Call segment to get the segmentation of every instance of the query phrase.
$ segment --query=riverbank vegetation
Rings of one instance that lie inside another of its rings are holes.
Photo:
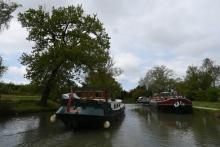
[[[193,105],[196,109],[196,107],[199,108],[199,107],[202,108],[210,108],[211,111],[211,109],[215,110],[220,111],[220,101],[214,102],[200,101],[193,101]]]
[[[21,95],[6,95],[2,94],[0,100],[0,114],[3,115],[10,115],[17,114],[28,113],[39,112],[56,110],[59,106],[59,104],[54,101],[49,101],[46,107],[41,105],[39,102],[40,98],[40,96],[38,95],[33,96]]]
[[[189,100],[196,101],[194,105],[212,107],[220,108],[218,104],[220,100],[220,65],[216,65],[213,60],[206,57],[203,61],[201,66],[189,66],[184,77],[180,78],[175,75],[175,71],[164,66],[157,66],[147,71],[145,77],[141,78],[137,87],[131,90],[127,93],[125,95],[129,97],[130,101],[134,101],[140,96],[153,96],[153,94],[162,92],[163,91],[177,91],[179,95],[185,96],[185,97],[191,99]]]

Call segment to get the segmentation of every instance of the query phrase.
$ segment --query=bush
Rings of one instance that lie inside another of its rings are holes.
[[[195,100],[200,101],[206,101],[207,100],[206,91],[202,90],[198,90],[200,91],[196,91]]]
[[[196,95],[195,91],[191,90],[187,90],[185,93],[186,98],[190,99],[191,100],[195,100]]]
[[[217,101],[219,96],[218,91],[218,89],[216,88],[210,88],[206,91],[206,95],[208,100],[214,102],[212,101]]]
[[[206,100],[206,95],[205,91],[201,90],[187,90],[185,94],[187,96],[185,97],[191,100],[202,101]]]

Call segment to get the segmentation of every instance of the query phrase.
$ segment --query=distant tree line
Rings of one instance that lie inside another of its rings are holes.
[[[138,86],[134,89],[129,92],[130,94],[134,99],[140,96],[147,96],[147,97],[151,96],[156,93],[159,93],[165,91],[169,91],[174,90],[178,92],[178,94],[182,95],[192,100],[207,101],[217,101],[219,97],[220,89],[220,65],[216,65],[211,59],[207,58],[206,57],[203,61],[201,66],[188,66],[186,73],[186,76],[182,79],[175,76],[174,71],[162,65],[163,66],[158,66],[151,68],[153,69],[148,70],[144,78],[140,79]]]
[[[6,83],[2,83],[1,81],[0,86],[0,93],[3,94],[18,95],[39,95],[40,93],[38,89],[39,88],[34,87],[33,85],[27,84],[20,84]]]

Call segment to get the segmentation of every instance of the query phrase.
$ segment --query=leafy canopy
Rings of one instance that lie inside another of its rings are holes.
[[[31,54],[24,53],[21,58],[21,63],[27,66],[27,72],[26,77],[31,80],[31,82],[40,86],[44,86],[43,91],[50,91],[52,86],[61,86],[69,83],[73,83],[79,80],[79,74],[104,68],[108,62],[111,59],[109,53],[110,44],[108,35],[104,29],[103,25],[95,15],[85,15],[81,6],[70,6],[66,7],[52,8],[52,12],[47,12],[40,6],[37,10],[34,9],[30,9],[23,13],[20,13],[18,18],[21,23],[29,32],[28,40],[34,42]]]
[[[197,90],[201,89],[202,90],[206,90],[211,87],[216,87],[216,85],[219,85],[220,75],[220,67],[219,65],[215,65],[213,61],[211,59],[207,58],[206,57],[203,61],[202,65],[200,67],[194,66],[189,66],[187,70],[186,78],[185,80],[188,87],[193,90]]]
[[[164,91],[169,90],[173,88],[174,81],[173,76],[174,78],[174,74],[172,70],[163,65],[159,66],[156,66],[149,70],[147,72],[144,78],[139,81],[139,86],[146,86],[147,90],[151,90],[154,93],[158,93]]]
[[[85,81],[84,86],[87,87],[91,87],[104,88],[114,97],[115,97],[119,96],[122,90],[122,89],[121,85],[117,82],[111,73],[103,71],[98,71],[100,72],[90,72],[86,78]]]
[[[9,3],[4,2],[6,1],[0,0],[0,31],[4,28],[8,28],[8,24],[12,17],[11,13],[15,11],[18,6],[21,6],[13,2]]]

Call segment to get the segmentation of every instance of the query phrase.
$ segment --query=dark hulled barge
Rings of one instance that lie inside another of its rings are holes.
[[[90,91],[86,90],[88,91],[80,91],[72,92],[67,94],[63,94],[62,96],[66,103],[67,104],[61,107],[60,107],[56,113],[56,118],[60,119],[64,123],[66,127],[75,129],[76,128],[87,128],[100,127],[109,128],[112,123],[120,119],[124,116],[124,112],[125,106],[120,99],[111,99],[108,94],[104,91]]]

